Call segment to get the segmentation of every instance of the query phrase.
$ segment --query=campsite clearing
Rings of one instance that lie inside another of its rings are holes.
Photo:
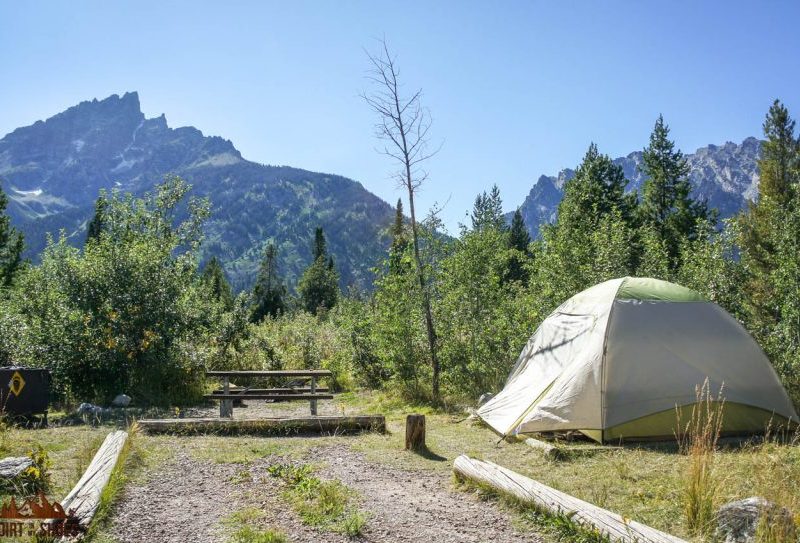
[[[242,524],[240,511],[256,529],[273,529],[292,535],[292,541],[346,541],[346,537],[336,532],[321,532],[302,523],[282,495],[280,482],[266,474],[267,466],[279,461],[312,466],[322,479],[336,479],[355,492],[359,509],[366,517],[364,541],[390,541],[405,537],[410,541],[480,541],[495,535],[509,541],[536,541],[552,539],[550,532],[555,529],[530,515],[492,501],[484,503],[485,493],[458,490],[452,480],[452,461],[461,454],[495,462],[569,494],[671,534],[689,539],[681,507],[682,480],[689,460],[669,444],[600,449],[592,444],[570,443],[570,447],[593,449],[591,455],[566,454],[555,460],[525,444],[500,442],[493,432],[459,412],[453,414],[405,404],[379,393],[341,394],[326,407],[328,414],[385,413],[388,432],[343,436],[140,436],[145,462],[130,471],[131,478],[97,541],[132,541],[127,534],[142,534],[154,529],[167,542],[171,533],[194,533],[197,541],[223,541],[231,532],[231,514]],[[800,449],[787,445],[770,444],[721,449],[714,470],[720,480],[719,504],[756,494],[766,494],[789,505],[800,482]],[[428,451],[419,454],[404,450],[405,415],[414,412],[426,414]],[[248,416],[291,415],[307,409],[299,404],[274,405],[253,402],[239,411]],[[148,514],[135,514],[144,507]]]
[[[281,437],[138,435],[126,466],[124,486],[94,541],[104,543],[132,541],[149,533],[153,540],[178,541],[181,534],[197,541],[233,541],[233,526],[250,525],[255,530],[273,529],[291,535],[290,541],[347,541],[343,533],[319,530],[303,523],[283,494],[283,484],[266,470],[275,462],[312,466],[317,477],[337,480],[353,491],[358,509],[366,516],[363,541],[390,541],[405,537],[412,541],[480,541],[493,536],[510,541],[550,541],[553,528],[532,515],[486,499],[485,493],[458,489],[452,481],[453,459],[462,454],[493,462],[589,502],[684,539],[689,539],[681,506],[682,482],[689,461],[670,444],[601,449],[590,443],[574,443],[556,460],[524,443],[498,442],[498,436],[460,411],[449,413],[406,404],[380,393],[343,394],[327,404],[321,414],[385,413],[388,432],[338,436],[285,436]],[[725,447],[717,455],[714,471],[720,482],[719,503],[761,494],[797,509],[800,480],[800,448],[772,443],[763,446]],[[5,440],[7,454],[21,455],[40,442],[51,452],[53,485],[50,495],[61,498],[74,484],[111,427],[76,426],[38,430],[10,429]],[[425,413],[427,450],[420,454],[404,450],[405,414]],[[270,404],[253,402],[235,411],[245,417],[306,414],[308,406],[298,403]],[[216,406],[194,410],[197,417],[214,414]],[[592,449],[589,455],[576,454],[573,448]]]

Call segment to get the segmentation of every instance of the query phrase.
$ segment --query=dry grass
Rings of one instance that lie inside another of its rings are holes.
[[[41,444],[49,456],[51,481],[49,494],[59,499],[65,496],[78,480],[111,428],[71,427],[36,429],[27,429],[10,427],[5,438],[5,446],[2,456],[24,456]]]
[[[677,443],[654,443],[604,449],[592,455],[570,455],[564,460],[550,460],[540,451],[521,443],[507,443],[482,425],[461,415],[422,410],[427,416],[427,445],[434,456],[422,456],[404,450],[405,414],[421,411],[419,406],[407,405],[377,393],[365,393],[347,399],[349,407],[360,403],[364,412],[376,412],[379,405],[387,418],[387,435],[368,434],[353,438],[353,448],[364,452],[369,460],[407,469],[418,469],[451,471],[454,458],[463,453],[476,458],[492,461],[553,487],[653,527],[688,539],[693,537],[684,509],[687,476],[693,469],[691,455],[682,454]],[[770,439],[767,443],[718,444],[710,470],[704,471],[715,483],[712,503],[713,511],[725,503],[754,495],[762,495],[787,507],[797,515],[800,511],[800,447],[785,439]],[[588,443],[577,447],[593,448],[594,444]]]
[[[719,484],[714,475],[713,470],[717,446],[723,423],[724,401],[721,390],[716,398],[712,396],[708,379],[696,391],[696,403],[692,409],[690,419],[684,423],[681,416],[681,410],[676,407],[677,429],[676,436],[681,453],[688,458],[682,493],[683,507],[689,533],[695,536],[709,537],[714,530],[715,505],[719,491]]]

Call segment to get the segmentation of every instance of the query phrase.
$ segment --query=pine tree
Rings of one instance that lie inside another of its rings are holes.
[[[606,155],[600,154],[595,144],[591,144],[578,168],[574,177],[565,184],[563,198],[559,205],[556,223],[542,227],[542,240],[537,244],[535,276],[530,279],[532,289],[539,290],[542,303],[542,311],[549,312],[559,303],[603,278],[598,276],[598,262],[610,273],[611,268],[605,264],[612,261],[621,264],[615,273],[622,269],[631,270],[633,249],[632,243],[616,243],[620,239],[627,239],[635,223],[636,196],[625,194],[626,181],[623,170]],[[612,247],[599,247],[611,239],[615,240]],[[623,229],[621,237],[614,234],[613,229]],[[598,235],[597,231],[603,231],[603,235]]]
[[[794,198],[800,178],[800,144],[795,134],[795,121],[791,118],[787,108],[777,99],[770,108],[763,125],[766,140],[763,145],[758,163],[760,177],[758,202],[750,202],[747,210],[739,216],[742,261],[748,272],[747,288],[748,296],[747,310],[752,327],[760,338],[765,338],[780,319],[779,303],[773,276],[783,259],[778,255],[785,229],[784,221],[800,203]]]
[[[327,243],[324,234],[323,230],[320,226],[315,229],[315,236],[313,252],[313,256],[314,260],[327,255]]]
[[[304,308],[311,313],[318,313],[320,309],[324,310],[331,309],[337,302],[339,293],[338,284],[339,277],[334,264],[333,257],[327,254],[326,242],[323,230],[318,227],[315,231],[315,236],[313,250],[314,260],[301,277],[298,288]]]
[[[269,243],[266,248],[253,291],[253,305],[250,320],[257,323],[263,320],[267,315],[275,317],[286,312],[286,289],[278,274],[278,259],[277,248],[273,243]]]
[[[392,240],[389,252],[388,264],[390,273],[398,273],[408,270],[403,267],[403,258],[409,246],[409,241],[403,214],[402,200],[398,198],[394,223],[391,230]]]
[[[105,191],[101,191],[100,194],[95,202],[95,209],[93,217],[87,227],[87,233],[86,242],[98,238],[106,226],[106,217],[108,206],[108,200]]]
[[[233,297],[231,288],[224,271],[216,256],[212,256],[204,268],[201,276],[202,280],[210,290],[213,298],[222,303],[226,311],[232,310],[233,304]]]
[[[523,219],[520,209],[518,208],[515,212],[512,219],[509,235],[509,247],[525,253],[529,252],[529,246],[531,242],[531,238]]]
[[[473,208],[471,219],[473,229],[478,231],[489,228],[493,228],[501,231],[505,229],[505,221],[502,211],[502,200],[500,195],[499,189],[495,183],[488,194],[485,191],[477,196]]]
[[[6,212],[8,201],[7,197],[0,187],[0,287],[6,287],[10,286],[22,263],[22,254],[24,246],[23,237],[21,233],[11,226],[9,217]]]
[[[623,170],[606,155],[600,154],[596,145],[591,143],[573,178],[565,184],[564,197],[559,207],[559,218],[557,222],[566,223],[581,223],[595,228],[601,218],[615,210],[619,212],[622,220],[628,223],[632,222],[632,211],[635,206],[635,197],[625,196],[625,190],[627,183]]]
[[[644,150],[640,168],[645,177],[643,192],[639,213],[642,224],[652,229],[663,242],[667,249],[671,270],[678,266],[679,250],[684,239],[694,239],[699,221],[707,221],[712,219],[705,203],[696,201],[691,196],[691,185],[688,179],[689,167],[686,159],[680,150],[676,150],[674,142],[669,139],[670,130],[660,114],[651,133],[649,145]]]
[[[758,162],[760,178],[759,185],[760,198],[767,198],[782,206],[787,205],[792,196],[791,187],[798,182],[800,174],[800,141],[795,136],[795,122],[790,116],[788,110],[779,100],[775,100],[767,115],[763,128],[766,139],[761,150],[761,157]]]
[[[519,209],[517,209],[513,216],[511,226],[507,238],[508,247],[511,251],[503,278],[503,282],[514,281],[519,281],[526,284],[529,278],[529,273],[525,266],[526,262],[530,257],[530,248],[531,238],[528,232]]]

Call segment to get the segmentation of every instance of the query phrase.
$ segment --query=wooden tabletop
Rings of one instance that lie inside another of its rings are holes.
[[[206,376],[225,377],[314,377],[319,377],[332,376],[332,372],[328,370],[322,370],[317,369],[313,370],[273,370],[255,371],[251,370],[245,371],[215,371],[217,370],[206,371]]]

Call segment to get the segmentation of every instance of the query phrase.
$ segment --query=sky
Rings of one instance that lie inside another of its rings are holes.
[[[539,176],[577,165],[591,141],[612,158],[644,148],[657,115],[663,114],[679,147],[684,151],[760,135],[764,116],[773,99],[781,98],[796,115],[800,104],[800,2],[503,1],[281,1],[38,1],[0,0],[0,136],[86,100],[138,90],[144,113],[150,118],[164,113],[171,127],[190,125],[232,141],[246,159],[268,164],[287,165],[350,177],[392,204],[403,194],[391,177],[396,165],[375,150],[381,145],[374,137],[374,116],[359,95],[368,88],[366,51],[376,51],[383,37],[396,55],[405,91],[423,90],[423,102],[432,115],[431,143],[442,150],[426,164],[429,177],[419,193],[418,208],[442,207],[440,215],[451,233],[465,220],[476,195],[497,183],[507,211],[520,205]]]

